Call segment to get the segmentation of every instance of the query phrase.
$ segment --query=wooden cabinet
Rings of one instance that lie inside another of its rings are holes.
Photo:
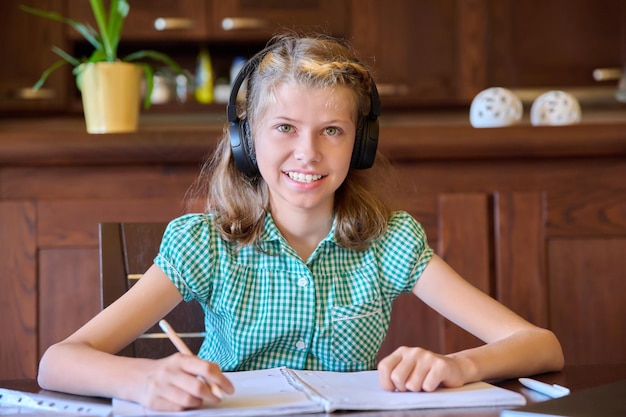
[[[208,17],[212,0],[179,0],[175,1],[161,0],[135,0],[130,2],[130,11],[124,25],[123,32],[123,41],[178,41],[205,40],[209,36],[210,30],[208,23]],[[95,22],[89,2],[83,1],[68,0],[69,4],[68,14],[74,20],[90,22],[94,26]],[[83,40],[82,36],[71,29],[67,35],[73,40]]]
[[[228,0],[224,1],[210,0],[179,0],[174,2],[166,0],[136,0],[130,3],[131,9],[124,27],[124,41],[178,41],[193,40],[204,41],[227,40],[250,41],[267,41],[277,30],[309,27],[339,36],[344,36],[348,33],[346,24],[347,10],[347,0],[312,0],[295,3],[289,0],[276,1],[260,0]],[[95,22],[88,2],[76,2],[69,0],[69,16],[75,20]],[[83,40],[78,33],[71,31],[67,35],[74,40]]]
[[[565,89],[592,88],[599,85],[592,78],[593,69],[601,67],[622,67],[624,63],[623,52],[626,42],[623,32],[626,19],[626,6],[619,0],[548,0],[517,1],[511,0],[392,0],[388,1],[366,0],[351,0],[351,10],[360,12],[352,14],[353,42],[363,58],[374,68],[383,106],[389,108],[467,105],[483,89],[495,86],[517,89]],[[613,100],[609,93],[606,100]]]
[[[72,80],[68,72],[58,71],[50,76],[42,90],[34,91],[31,89],[45,69],[61,58],[50,50],[53,44],[63,49],[67,47],[62,25],[27,13],[18,8],[22,4],[47,10],[63,10],[64,0],[5,0],[0,3],[0,14],[2,21],[0,28],[0,54],[5,60],[5,64],[0,66],[0,113],[37,111],[42,112],[64,111],[67,107]]]
[[[624,271],[626,267],[626,140],[624,124],[588,124],[560,127],[519,126],[503,129],[473,129],[466,125],[448,126],[386,120],[382,125],[380,150],[396,164],[395,208],[406,209],[424,225],[431,247],[468,280],[534,323],[553,329],[561,340],[568,364],[626,363],[626,334],[622,319],[626,316]],[[8,126],[0,135],[0,254],[0,307],[0,324],[6,337],[0,338],[0,379],[35,377],[40,354],[51,344],[64,338],[100,310],[100,291],[98,248],[98,222],[167,221],[187,211],[182,199],[199,172],[202,157],[214,146],[222,125],[192,124],[185,118],[185,126],[174,130],[170,121],[145,126],[136,134],[86,136],[79,119],[68,129],[66,121],[27,123]],[[380,355],[400,345],[421,346],[444,353],[475,345],[479,342],[439,316],[412,295],[403,295],[395,302],[391,327]]]
[[[544,191],[514,191],[478,192],[490,188],[489,183],[482,183],[470,192],[464,191],[422,196],[438,209],[433,213],[422,213],[437,220],[437,225],[426,230],[436,251],[468,280],[530,321],[554,331],[562,343],[567,365],[610,363],[625,363],[626,355],[621,347],[626,341],[626,334],[622,320],[626,311],[622,301],[624,292],[621,272],[626,266],[626,202],[624,187],[616,183],[597,192],[590,198],[585,187],[581,190],[565,190],[552,181],[563,175],[573,178],[586,174],[574,172],[571,166],[558,164],[540,167],[540,174],[548,183],[541,187]],[[420,345],[442,352],[452,352],[479,345],[480,341],[427,309],[411,296],[403,296],[395,303],[392,327],[381,356],[399,345]],[[454,168],[451,177],[470,168],[472,178],[485,176],[484,168],[471,167],[462,162],[458,170]],[[505,168],[512,174],[505,174],[505,182],[517,183],[517,174],[529,168],[513,165]],[[603,170],[599,164],[585,167],[588,173]],[[410,332],[417,318],[420,323],[420,332]],[[413,168],[404,173],[415,175],[418,170]],[[626,165],[622,164],[617,170],[626,173]],[[455,184],[448,184],[453,191]]]
[[[403,161],[397,161],[399,178],[412,179],[404,186],[406,195],[401,201],[424,225],[432,245],[440,255],[468,280],[530,321],[553,330],[561,341],[567,364],[626,363],[626,339],[623,271],[626,266],[626,157],[623,140],[611,136],[619,131],[619,126],[588,125],[563,128],[513,128],[492,132],[459,128],[415,129],[410,134],[402,129],[390,129],[389,134],[415,143],[413,159],[407,150]],[[394,306],[394,323],[384,351],[400,344],[423,345],[446,353],[477,345],[479,341],[426,309],[413,297],[407,296],[398,300]],[[590,141],[602,144],[603,151],[590,153],[584,149]],[[473,153],[483,145],[491,147],[492,151]],[[425,143],[440,144],[441,154],[436,151]]]
[[[346,36],[350,33],[347,25],[348,5],[346,0],[311,0],[296,2],[289,0],[231,0],[229,1],[214,1],[211,15],[210,24],[213,30],[212,35],[215,39],[226,40],[267,40],[279,30],[288,29],[301,29],[306,28],[319,31],[337,36]]]
[[[592,77],[592,70],[603,67],[624,67],[626,4],[620,0],[531,0],[522,2],[510,0],[317,0],[297,1],[283,0],[133,0],[119,52],[150,48],[170,54],[193,74],[199,44],[208,45],[219,77],[225,78],[233,58],[240,55],[248,57],[258,50],[278,31],[286,29],[318,31],[349,39],[374,72],[384,109],[467,106],[482,89],[495,86],[532,91],[552,89],[577,90],[605,86],[606,101],[613,101],[611,87],[617,88],[616,80],[598,84]],[[30,87],[55,57],[49,50],[52,45],[58,45],[80,55],[87,55],[91,49],[78,33],[59,23],[28,15],[18,10],[19,0],[6,0],[0,6],[0,13],[9,17],[0,29],[4,37],[17,40],[0,44],[0,53],[13,58],[14,65],[0,69],[0,107],[11,110],[74,110],[68,98],[77,96],[69,68],[54,75],[46,85],[47,89],[39,99],[25,101],[23,87]],[[93,22],[88,2],[75,0],[25,0],[24,2],[49,10],[58,10],[77,20]],[[198,107],[189,103],[182,111],[196,112]]]
[[[142,49],[154,49],[168,54],[193,75],[196,70],[196,59],[201,45],[207,47],[212,57],[215,81],[228,82],[229,68],[236,56],[249,57],[263,47],[272,35],[283,29],[305,29],[316,30],[339,36],[349,36],[348,0],[270,1],[228,0],[224,1],[202,0],[136,0],[129,3],[131,7],[123,29],[123,36],[119,46],[119,56]],[[68,26],[18,11],[20,0],[8,0],[0,5],[0,12],[11,17],[8,24],[0,27],[0,33],[19,41],[0,44],[0,51],[9,56],[16,56],[15,65],[0,69],[0,107],[12,110],[56,110],[75,113],[81,110],[80,97],[69,66],[56,72],[46,84],[46,88],[35,95],[24,89],[33,85],[45,69],[57,59],[49,50],[53,44],[78,57],[89,56],[93,49],[78,32]],[[74,20],[97,26],[88,1],[56,0],[49,2],[42,0],[28,0],[27,3],[45,10],[58,12]],[[200,110],[190,99],[184,108],[178,105],[161,107],[161,111],[181,111],[196,112]],[[26,33],[27,26],[37,29]],[[38,100],[25,100],[34,95]]]
[[[548,2],[540,0],[519,1],[511,0],[492,1],[489,8],[490,34],[487,53],[488,80],[491,85],[502,85],[514,88],[525,87],[586,86],[597,84],[592,77],[593,70],[597,68],[625,66],[626,58],[622,53],[626,44],[626,3],[620,0],[575,0],[552,0]],[[616,88],[618,82],[612,81]]]
[[[425,105],[444,106],[466,101],[486,84],[484,74],[486,70],[482,48],[487,39],[485,2],[477,1],[433,0],[422,1],[400,0],[383,1],[371,0],[353,0],[351,9],[360,11],[353,14],[353,44],[362,57],[374,70],[383,107],[407,107]]]
[[[144,136],[123,134],[115,135],[88,135],[84,133],[83,122],[77,119],[68,130],[66,121],[48,126],[44,120],[35,124],[41,130],[33,130],[26,121],[20,131],[0,135],[0,248],[7,256],[0,259],[0,303],[2,310],[0,325],[6,328],[5,337],[0,339],[0,379],[36,376],[38,360],[47,346],[65,337],[100,310],[100,286],[97,223],[111,221],[167,221],[185,212],[183,200],[186,191],[199,172],[199,162],[222,130],[176,133],[185,137],[186,149],[181,149],[173,138],[163,141],[162,132],[154,131]]]

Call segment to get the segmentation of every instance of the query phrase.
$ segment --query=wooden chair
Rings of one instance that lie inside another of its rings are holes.
[[[152,264],[154,258],[158,252],[161,240],[167,223],[100,223],[99,228],[100,259],[101,295],[101,307],[104,308],[112,303],[133,285]],[[194,353],[198,352],[204,336],[204,314],[199,304],[194,300],[187,303],[183,302],[165,317],[168,321]],[[120,352],[121,355],[138,357],[159,358],[175,353],[176,349],[159,327],[155,325],[139,338]]]

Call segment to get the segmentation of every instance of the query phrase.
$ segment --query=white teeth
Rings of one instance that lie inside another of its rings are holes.
[[[322,178],[322,175],[303,174],[301,173],[291,172],[287,172],[288,176],[295,181],[309,183],[315,181],[316,181]]]

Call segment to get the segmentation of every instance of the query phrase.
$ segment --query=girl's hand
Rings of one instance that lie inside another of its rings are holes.
[[[401,347],[379,362],[378,366],[380,386],[384,389],[390,391],[433,391],[441,385],[447,387],[458,387],[464,384],[463,375],[460,358],[449,356],[440,355],[419,347]]]
[[[221,399],[214,395],[209,384],[215,384],[224,394],[231,394],[235,391],[231,383],[221,371],[218,365],[201,359],[196,356],[177,353],[168,357],[153,361],[144,378],[143,383],[138,394],[139,402],[143,405],[155,410],[168,411],[179,411],[191,408],[197,408],[205,404],[217,404]]]

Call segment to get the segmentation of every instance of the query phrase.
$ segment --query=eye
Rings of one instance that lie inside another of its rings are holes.
[[[325,134],[329,136],[334,136],[340,134],[341,130],[339,128],[333,126],[325,128]]]
[[[294,128],[290,125],[286,124],[282,124],[277,126],[277,130],[280,132],[284,133],[288,133],[292,131],[293,129]]]

